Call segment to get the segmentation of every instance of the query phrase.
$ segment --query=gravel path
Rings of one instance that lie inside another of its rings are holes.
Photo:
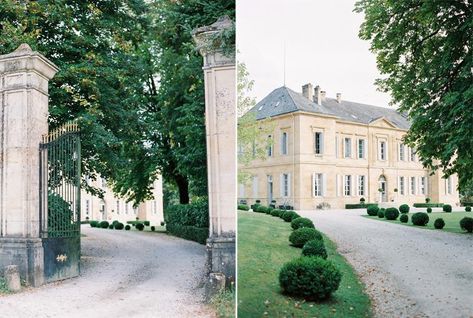
[[[311,218],[318,229],[326,234],[337,243],[339,252],[345,256],[359,274],[372,300],[375,317],[459,317],[464,318],[473,317],[473,235],[465,235],[421,229],[374,220],[359,216],[366,211],[356,210],[330,210],[328,211],[301,211],[300,215]]]
[[[165,234],[94,229],[83,225],[82,232],[87,236],[82,238],[82,273],[80,277],[53,284],[49,284],[36,289],[29,289],[19,294],[0,297],[0,317],[18,318],[69,317],[91,318],[98,317],[215,317],[209,306],[203,304],[203,278],[205,259],[205,247],[196,243],[172,237]]]

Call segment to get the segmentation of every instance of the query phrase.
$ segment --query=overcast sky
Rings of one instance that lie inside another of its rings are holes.
[[[300,93],[302,84],[310,82],[315,85],[320,85],[323,90],[327,90],[327,97],[335,97],[337,92],[342,93],[342,99],[358,102],[387,107],[391,96],[377,91],[374,81],[379,77],[374,55],[369,51],[369,43],[358,38],[359,27],[363,20],[363,16],[353,12],[355,0],[237,0],[237,45],[240,52],[238,59],[247,65],[251,78],[256,82],[252,93],[259,101],[273,90],[284,85],[284,41],[286,45],[286,86]]]

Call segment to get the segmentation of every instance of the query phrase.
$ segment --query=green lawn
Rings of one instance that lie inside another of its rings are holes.
[[[329,257],[343,273],[342,281],[340,287],[330,300],[321,303],[307,302],[282,295],[279,285],[278,277],[280,269],[284,263],[301,255],[301,249],[290,246],[288,238],[292,230],[289,224],[279,218],[259,213],[238,211],[238,218],[238,317],[242,318],[265,317],[355,317],[371,317],[370,302],[369,297],[364,293],[363,286],[359,281],[353,269],[340,254],[336,252],[335,244],[325,237],[326,246]]]
[[[445,231],[455,233],[461,233],[470,234],[460,229],[459,221],[466,216],[473,217],[473,212],[453,212],[449,213],[441,212],[434,212],[429,214],[429,222],[425,227],[418,226],[414,226],[411,221],[411,217],[413,213],[408,213],[409,219],[408,223],[401,223],[398,219],[393,221],[391,220],[387,220],[384,218],[379,218],[376,216],[371,216],[365,215],[365,217],[378,220],[396,224],[411,226],[418,228],[428,229],[432,230],[441,231]],[[438,230],[434,228],[434,223],[437,218],[442,218],[445,222],[445,226],[442,230]]]
[[[2,277],[0,277],[0,296],[4,294],[6,294],[10,293],[7,287],[7,285],[5,279]]]

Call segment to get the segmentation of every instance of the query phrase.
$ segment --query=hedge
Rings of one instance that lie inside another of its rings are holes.
[[[443,207],[444,204],[442,203],[414,203],[413,206],[418,208],[437,207]]]
[[[239,209],[237,210],[249,211],[250,207],[247,205],[242,204],[238,204],[237,208]]]
[[[378,204],[376,203],[366,203],[364,204],[347,204],[345,205],[345,209],[353,209],[368,208],[370,206],[376,206],[377,208]]]
[[[192,203],[188,204],[183,204],[173,205],[169,206],[165,209],[164,214],[165,223],[169,225],[173,224],[177,225],[186,226],[192,226],[200,228],[209,228],[208,203],[207,199],[199,199]]]
[[[167,224],[166,228],[167,232],[173,235],[184,239],[191,240],[197,242],[201,244],[206,244],[206,241],[209,235],[209,228],[201,228],[193,226],[189,226],[174,224]]]

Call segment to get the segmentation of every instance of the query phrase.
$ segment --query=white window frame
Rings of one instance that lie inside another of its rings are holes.
[[[319,131],[316,131],[314,134],[314,153],[317,155],[322,155],[324,151],[324,139],[323,132]]]
[[[239,191],[237,192],[239,192],[238,195],[240,198],[244,198],[245,196],[245,185],[243,183],[239,183],[238,188]]]
[[[252,182],[253,198],[257,198],[258,196],[258,176],[255,175],[254,177],[253,175]]]
[[[357,150],[357,155],[358,159],[365,159],[366,155],[366,143],[365,139],[358,139]],[[361,149],[360,147],[361,145]],[[361,153],[361,157],[360,155]]]
[[[358,178],[358,196],[365,196],[366,194],[366,176],[364,175],[359,175]]]
[[[291,178],[290,173],[283,173],[281,174],[280,185],[281,189],[280,190],[281,197],[286,198],[290,197],[291,193]]]
[[[281,135],[281,151],[281,155],[288,155],[289,151],[288,150],[288,133],[286,132],[282,132]]]
[[[116,202],[116,213],[119,214],[120,214],[120,202],[118,199]]]
[[[399,194],[401,195],[405,195],[405,178],[404,176],[400,176],[399,179]]]
[[[399,161],[405,161],[406,158],[405,153],[405,148],[404,144],[400,143],[399,146]]]
[[[416,187],[416,177],[410,177],[410,188],[411,186],[410,193],[411,195],[415,195],[417,194]]]
[[[86,216],[88,216],[90,211],[90,200],[88,199],[86,199]]]
[[[425,195],[427,194],[426,179],[423,175],[422,177],[418,177],[420,178],[419,183],[419,191],[421,195]]]
[[[324,183],[325,177],[324,179],[324,174],[320,173],[314,173],[313,176],[313,188],[312,186],[313,192],[313,196],[316,197],[320,197],[324,196]]]
[[[352,192],[352,179],[351,175],[345,175],[344,178],[344,196],[351,196]]]
[[[447,194],[450,195],[453,193],[453,189],[452,191],[453,186],[452,181],[452,177],[450,176],[446,179],[447,187]]]
[[[410,154],[410,161],[415,162],[416,162],[416,153],[415,149],[411,148],[410,149],[411,153]]]
[[[343,148],[344,151],[343,152],[344,158],[351,158],[352,156],[352,142],[350,137],[344,137]]]
[[[381,161],[386,161],[387,159],[387,141],[385,140],[380,140],[378,143],[379,150],[378,153],[378,159]],[[383,146],[384,144],[384,148]]]
[[[267,143],[268,141],[267,150],[267,156],[269,157],[273,157],[274,153],[274,151],[272,139],[272,135],[268,135]]]

